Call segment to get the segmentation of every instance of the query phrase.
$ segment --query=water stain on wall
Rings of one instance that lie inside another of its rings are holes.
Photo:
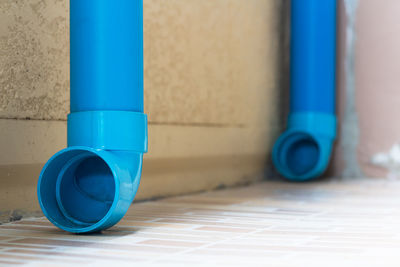
[[[345,166],[341,176],[347,178],[362,177],[362,172],[358,162],[357,154],[357,150],[359,142],[359,127],[357,110],[356,105],[356,93],[355,70],[355,52],[356,34],[355,27],[358,4],[358,0],[344,0],[347,21],[346,32],[346,44],[345,67],[346,74],[345,93],[345,105],[343,117],[341,123],[341,134],[340,145],[342,149],[342,155]]]

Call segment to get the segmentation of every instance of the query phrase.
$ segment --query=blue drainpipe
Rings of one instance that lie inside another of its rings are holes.
[[[336,137],[335,95],[336,22],[336,0],[292,0],[291,17],[291,95],[290,112],[287,129],[276,142],[273,151],[273,162],[278,171],[286,178],[295,181],[303,181],[319,177],[325,172],[330,160],[333,144]]]
[[[40,205],[47,218],[55,225],[64,230],[75,233],[85,233],[101,231],[114,225],[124,216],[131,204],[137,191],[141,175],[143,153],[147,153],[147,118],[143,111],[143,0],[70,0],[71,84],[71,112],[68,117],[68,147],[54,155],[45,165],[40,175],[38,186],[38,196]]]

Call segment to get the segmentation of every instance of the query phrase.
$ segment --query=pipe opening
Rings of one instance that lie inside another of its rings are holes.
[[[101,220],[111,208],[115,193],[115,182],[111,171],[106,163],[99,156],[83,155],[73,159],[64,166],[59,175],[57,180],[56,193],[57,201],[61,211],[65,217],[78,224],[92,224]]]
[[[314,139],[308,138],[300,139],[293,143],[288,149],[287,156],[286,160],[288,168],[296,175],[302,175],[310,171],[317,165],[319,156],[319,149],[318,145]]]
[[[293,133],[285,138],[282,142],[279,150],[279,160],[281,165],[283,166],[295,176],[301,176],[306,174],[312,171],[317,165],[319,161],[320,157],[320,148],[317,141],[311,136],[307,134],[303,133]]]
[[[94,152],[76,149],[56,154],[47,164],[43,170],[41,177],[39,191],[39,200],[47,216],[57,225],[67,228],[81,229],[92,226],[99,222],[106,217],[118,196],[116,189],[118,180],[114,177],[113,172],[106,160]]]

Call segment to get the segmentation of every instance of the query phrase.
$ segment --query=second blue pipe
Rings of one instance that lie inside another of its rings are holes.
[[[291,0],[291,65],[290,112],[287,129],[276,142],[273,151],[273,157],[274,165],[281,174],[289,180],[300,181],[312,179],[321,176],[329,165],[334,140],[336,136],[335,93],[336,45],[336,0]]]

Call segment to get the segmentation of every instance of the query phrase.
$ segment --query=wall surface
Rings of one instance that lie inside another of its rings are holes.
[[[340,138],[335,159],[335,171],[337,175],[347,178],[352,178],[364,176],[400,178],[400,124],[396,122],[400,113],[400,64],[398,59],[400,55],[399,49],[400,45],[400,20],[398,15],[400,11],[400,2],[396,0],[377,1],[373,0],[339,0],[339,7],[340,24],[339,29],[339,63],[338,67],[339,89],[339,110],[341,122]]]
[[[268,167],[268,157],[272,142],[281,128],[280,113],[281,78],[282,62],[280,56],[286,52],[281,22],[288,1],[274,0],[212,0],[207,1],[189,0],[144,0],[145,92],[145,110],[149,117],[149,144],[150,152],[145,158],[143,177],[138,199],[185,193],[249,182],[259,179]],[[69,4],[67,0],[0,0],[0,151],[0,211],[7,217],[12,210],[33,211],[39,209],[36,200],[36,181],[41,168],[50,156],[66,145],[66,117],[69,111],[69,35],[68,20]]]

